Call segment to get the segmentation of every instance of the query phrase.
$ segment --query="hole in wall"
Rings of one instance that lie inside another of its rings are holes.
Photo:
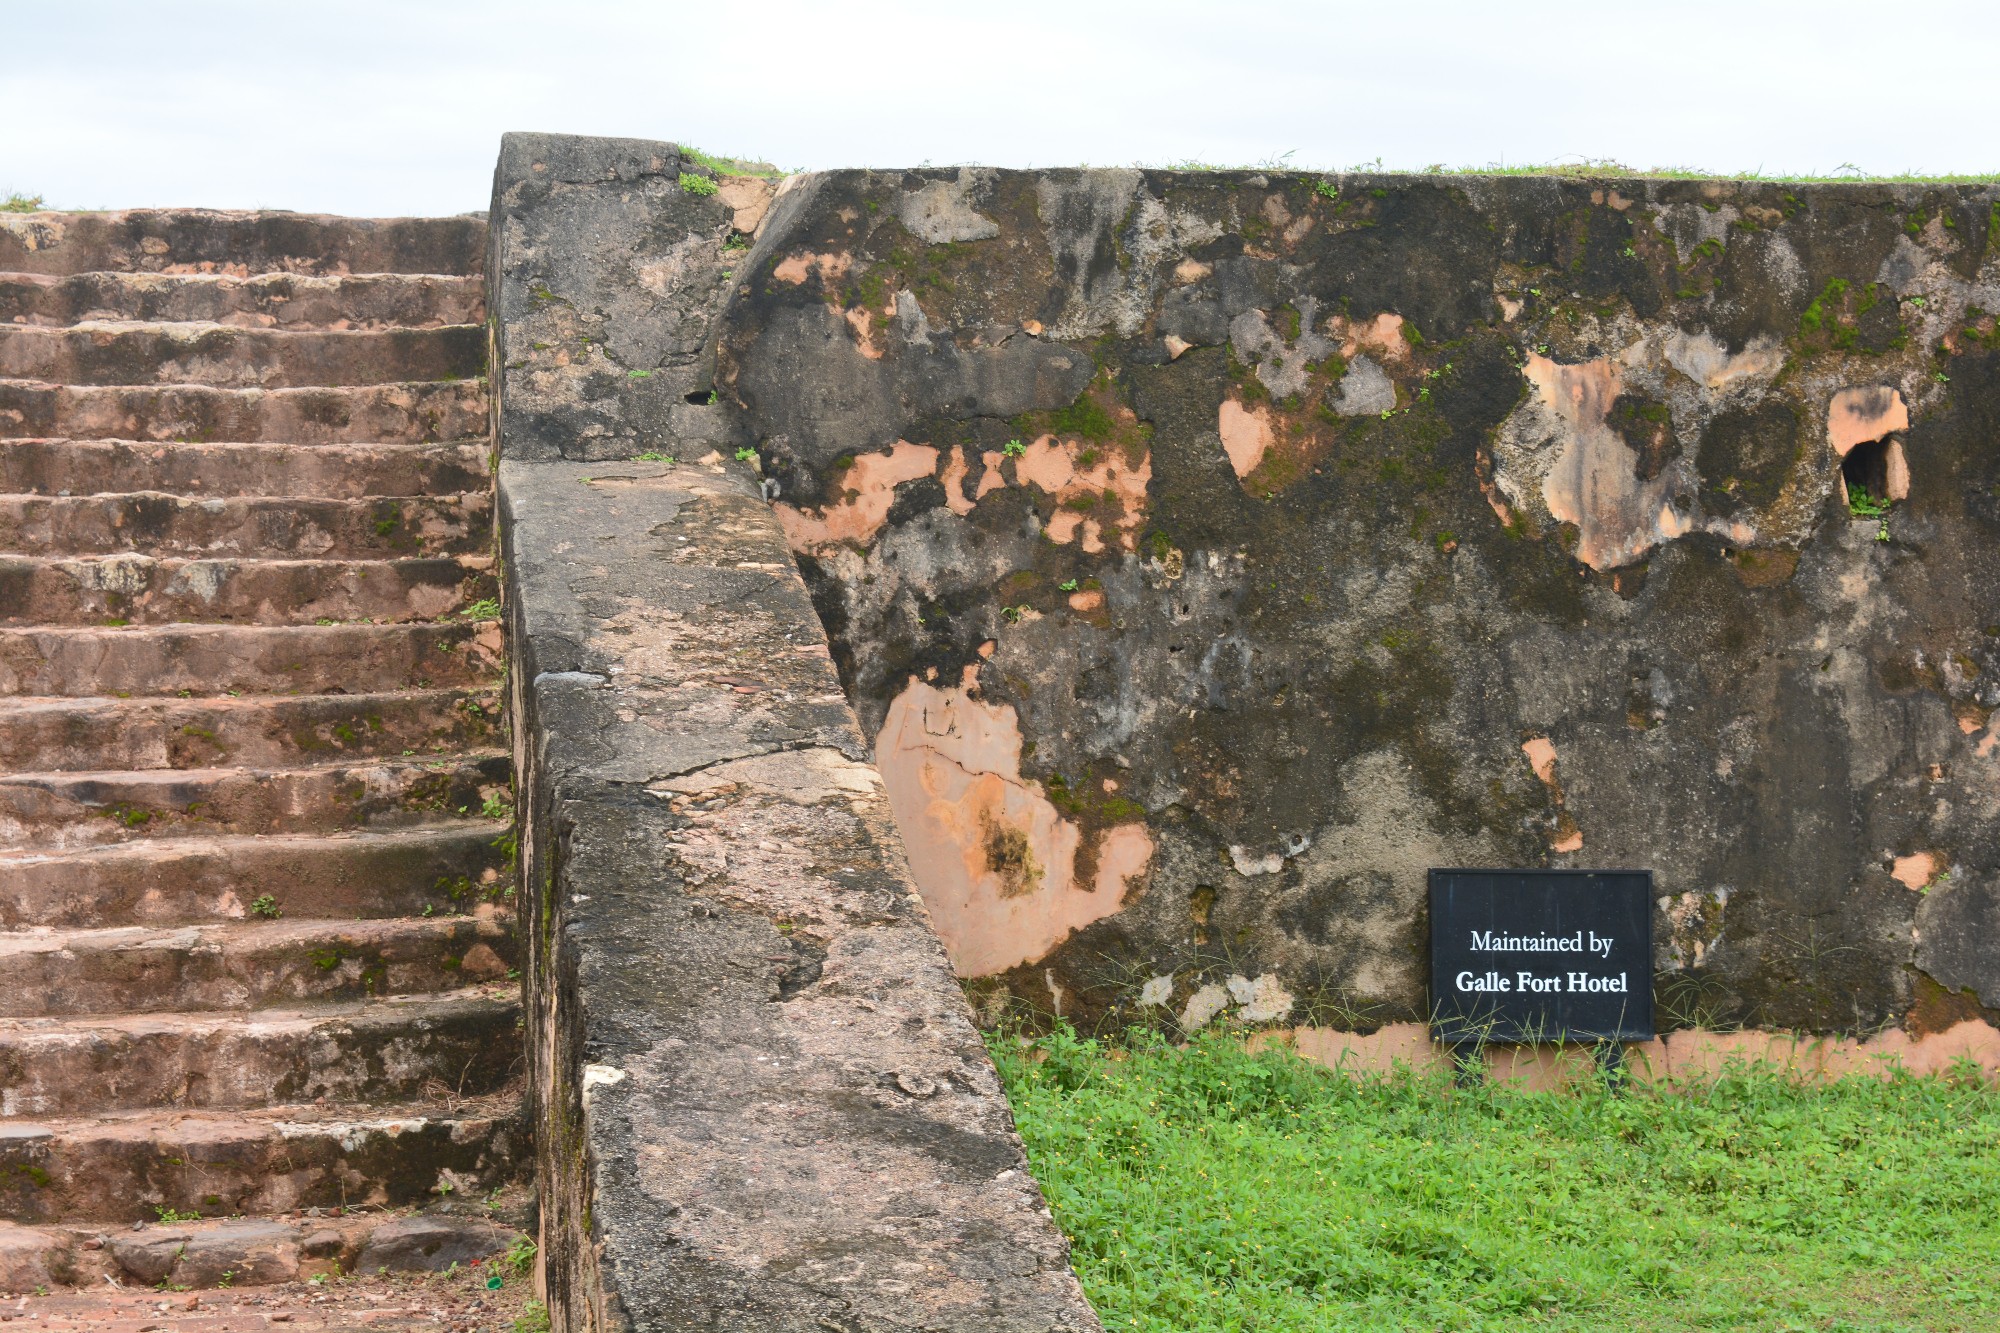
[[[1898,501],[1908,497],[1909,471],[1900,440],[1894,435],[1855,444],[1840,461],[1845,498],[1851,498],[1859,489],[1878,499]]]
[[[686,393],[683,400],[692,405],[711,405],[715,396],[712,390],[704,388]]]

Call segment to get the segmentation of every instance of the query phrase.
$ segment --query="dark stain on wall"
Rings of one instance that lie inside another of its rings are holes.
[[[1860,1033],[1906,1022],[1933,991],[2000,1006],[1992,949],[2000,821],[2000,455],[1998,192],[1992,187],[1114,171],[1006,172],[970,169],[807,176],[778,196],[721,319],[716,385],[772,481],[851,700],[872,737],[918,684],[976,706],[1001,739],[980,752],[1019,800],[1049,806],[1033,855],[1076,858],[1068,893],[1107,893],[1090,873],[1110,831],[1143,823],[1150,853],[1115,905],[1049,950],[986,969],[1018,1002],[1087,1020],[1131,1014],[1145,981],[1170,976],[1169,1008],[1205,979],[1273,976],[1305,1014],[1363,1027],[1423,1016],[1423,870],[1447,864],[1646,866],[1656,871],[1662,1018]],[[1880,512],[1849,504],[1840,449],[1893,445],[1907,464],[1907,495]],[[927,868],[1003,933],[1038,906],[972,860]],[[1870,390],[1908,419],[1873,441],[1836,443],[1828,413],[1841,390]]]

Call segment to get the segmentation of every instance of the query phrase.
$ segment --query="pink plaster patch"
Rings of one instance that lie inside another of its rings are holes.
[[[2000,1030],[1980,1019],[1966,1019],[1943,1031],[1915,1037],[1894,1027],[1864,1041],[1766,1030],[1728,1032],[1682,1029],[1626,1048],[1627,1067],[1638,1082],[1670,1088],[1701,1089],[1731,1066],[1745,1062],[1772,1066],[1815,1081],[1857,1076],[1888,1077],[1897,1069],[1920,1076],[1948,1073],[1958,1061],[1969,1061],[1990,1076],[2000,1072]],[[1311,1027],[1261,1032],[1247,1042],[1252,1050],[1271,1044],[1288,1044],[1303,1057],[1351,1074],[1372,1075],[1389,1072],[1399,1065],[1414,1069],[1449,1067],[1449,1053],[1429,1040],[1428,1028],[1420,1023],[1397,1023],[1366,1034]],[[1490,1075],[1535,1090],[1548,1090],[1597,1077],[1590,1051],[1579,1047],[1492,1047],[1485,1054]]]
[[[1127,551],[1135,548],[1138,528],[1144,516],[1147,487],[1151,476],[1150,454],[1134,469],[1118,449],[1094,447],[1080,441],[1060,441],[1046,434],[1030,444],[1013,462],[1016,483],[1037,486],[1054,500],[1057,507],[1046,531],[1051,540],[1061,545],[1077,539],[1083,550],[1094,554],[1106,548],[1102,537],[1108,528]],[[1082,460],[1087,453],[1096,455],[1088,465]],[[989,461],[989,477],[998,473]]]
[[[1557,755],[1552,743],[1547,737],[1535,737],[1523,743],[1522,748],[1536,776],[1550,791],[1557,813],[1557,822],[1550,848],[1555,853],[1572,853],[1583,847],[1583,835],[1565,808],[1565,798],[1556,774]]]
[[[884,351],[875,343],[873,328],[873,312],[861,307],[856,307],[844,311],[844,317],[856,335],[859,350],[864,357],[873,360],[880,360]]]
[[[1898,390],[1887,386],[1870,386],[1843,389],[1833,395],[1828,408],[1828,439],[1837,456],[1844,457],[1857,445],[1881,439],[1890,433],[1908,429],[1909,421],[1907,407]]]
[[[1286,1032],[1259,1034],[1263,1041],[1286,1040],[1300,1056],[1343,1072],[1358,1074],[1388,1074],[1399,1066],[1417,1071],[1449,1066],[1449,1060],[1443,1049],[1431,1041],[1427,1025],[1420,1022],[1389,1023],[1371,1033],[1365,1034],[1315,1027],[1302,1027]]]
[[[866,546],[881,528],[893,503],[895,486],[934,473],[939,450],[898,440],[888,452],[857,456],[849,469],[837,479],[844,489],[841,500],[814,512],[781,503],[774,506],[790,546],[796,551],[811,552],[847,541]]]
[[[1898,501],[1908,499],[1910,475],[1907,459],[1901,441],[1892,439],[1885,450],[1885,491],[1888,499]]]
[[[1219,409],[1218,430],[1231,465],[1239,480],[1249,475],[1260,464],[1273,442],[1273,432],[1269,409],[1265,407],[1248,408],[1233,399],[1226,399]]]
[[[1979,1019],[1966,1019],[1941,1032],[1916,1037],[1894,1027],[1864,1041],[1775,1031],[1712,1032],[1685,1028],[1631,1049],[1634,1073],[1646,1081],[1705,1082],[1722,1072],[1730,1063],[1748,1061],[1776,1066],[1816,1080],[1861,1075],[1887,1078],[1896,1068],[1918,1075],[1945,1073],[1960,1059],[1969,1060],[1990,1074],[2000,1070],[2000,1030]]]
[[[1556,751],[1551,741],[1544,737],[1536,737],[1524,743],[1521,747],[1538,779],[1546,785],[1555,786]]]
[[[941,481],[944,490],[947,507],[954,513],[962,516],[969,513],[974,506],[974,502],[964,496],[962,488],[969,466],[963,449],[947,450]]]
[[[1931,852],[1919,852],[1894,858],[1891,870],[1892,877],[1912,891],[1921,891],[1932,882],[1939,870],[1938,859]]]
[[[1141,890],[1155,850],[1150,834],[1141,822],[1107,829],[1098,842],[1096,874],[1088,887],[1074,881],[1080,830],[1061,817],[1036,784],[1020,776],[1021,736],[1013,707],[986,705],[963,688],[945,691],[913,679],[891,704],[877,743],[877,762],[922,898],[959,976],[986,976],[1043,958],[1073,932],[1120,909],[1129,895]]]
[[[1098,590],[1080,590],[1069,595],[1068,603],[1073,610],[1086,613],[1095,611],[1104,605],[1105,599],[1103,592]]]
[[[1407,358],[1409,345],[1403,334],[1404,318],[1398,314],[1383,312],[1368,320],[1350,321],[1340,316],[1331,316],[1327,322],[1328,334],[1341,341],[1341,356],[1350,358],[1362,351],[1371,351],[1384,360],[1401,360]]]
[[[974,493],[975,502],[989,493],[1003,488],[1007,485],[1002,469],[1004,455],[996,451],[985,451],[981,457],[985,469]]]
[[[1575,524],[1580,533],[1575,558],[1594,569],[1605,570],[1631,564],[1659,543],[1685,534],[1691,525],[1670,503],[1673,481],[1668,471],[1649,481],[1637,477],[1632,449],[1606,421],[1610,408],[1622,391],[1622,368],[1610,358],[1565,365],[1531,352],[1524,370],[1549,412],[1566,426],[1567,440],[1543,484],[1543,498],[1556,521]]]
[[[831,283],[842,279],[851,268],[852,258],[850,254],[819,254],[800,252],[787,258],[773,268],[772,277],[793,285],[802,284],[814,270],[818,271],[823,281]]]

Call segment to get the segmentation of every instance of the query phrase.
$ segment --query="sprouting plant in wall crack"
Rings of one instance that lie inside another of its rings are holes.
[[[758,453],[754,448],[746,447],[739,447],[734,452],[735,460],[742,462],[751,462],[758,460]]]
[[[282,909],[272,895],[264,894],[255,898],[249,905],[249,910],[253,915],[266,919],[277,919],[283,915]]]
[[[1893,504],[1888,498],[1876,495],[1860,484],[1849,488],[1848,506],[1851,516],[1858,518],[1881,518],[1889,512]]]
[[[714,196],[718,190],[717,184],[707,177],[691,173],[681,173],[678,178],[678,184],[685,193],[699,197]]]
[[[1008,440],[1002,448],[1003,455],[1010,458],[1018,458],[1025,453],[1026,447],[1019,438]]]

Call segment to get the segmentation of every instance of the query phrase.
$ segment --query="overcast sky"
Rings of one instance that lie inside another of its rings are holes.
[[[1289,160],[1302,167],[1472,165],[1610,158],[1635,166],[1696,166],[1723,172],[2000,172],[2000,3],[1678,1],[1658,3],[1421,0],[1097,3],[1090,0],[643,3],[638,0],[145,0],[0,0],[0,189],[43,194],[52,206],[272,207],[377,215],[485,210],[498,136],[510,128],[666,139],[797,168],[977,161],[1004,166]]]

